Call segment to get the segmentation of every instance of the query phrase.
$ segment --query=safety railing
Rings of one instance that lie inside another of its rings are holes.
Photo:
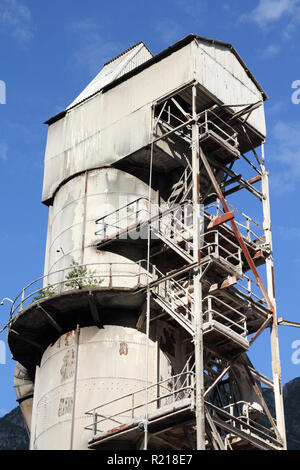
[[[259,410],[248,402],[242,400],[237,402],[229,404],[223,407],[224,411],[229,413],[231,417],[232,426],[237,427],[243,431],[247,432],[252,431],[252,433],[257,433],[266,439],[271,438],[276,440],[276,435],[272,427],[267,428],[267,427],[258,422],[258,419],[265,415],[261,407]],[[233,418],[236,418],[240,421],[237,421]]]
[[[148,221],[151,217],[151,208],[155,208],[155,204],[149,204],[149,199],[145,197],[140,197],[125,205],[96,220],[95,223],[100,226],[99,230],[94,233],[103,240],[109,237],[115,237],[119,235],[124,231],[127,231],[144,221]]]
[[[242,271],[242,251],[237,241],[230,239],[216,229],[205,233],[202,237],[204,240],[201,247],[202,256],[204,257],[209,255],[214,257],[223,259],[234,266],[240,271]]]
[[[238,209],[230,203],[226,201],[230,209],[234,211],[234,218],[235,222],[239,229],[241,234],[244,238],[246,240],[256,245],[263,243],[264,239],[264,230],[262,226],[248,215]],[[204,209],[204,216],[206,221],[205,225],[207,225],[211,220],[224,214],[224,211],[218,198],[216,203],[208,204]],[[232,231],[230,222],[224,224]]]
[[[169,209],[163,212],[159,217],[152,219],[151,224],[151,231],[158,237],[163,237],[164,241],[177,247],[177,249],[182,250],[190,257],[192,257],[193,247],[193,231],[192,208],[191,204],[188,202]],[[188,208],[192,211],[187,210]]]
[[[160,299],[162,303],[167,305],[174,313],[180,317],[186,322],[192,326],[193,324],[193,310],[191,307],[194,301],[193,296],[188,286],[184,285],[172,278],[163,279],[164,275],[154,266],[152,266],[152,276],[153,280],[164,279],[152,288],[152,292]]]
[[[122,425],[136,418],[145,418],[147,410],[151,412],[155,411],[184,399],[192,397],[193,394],[195,381],[194,372],[186,371],[178,374],[146,387],[137,390],[102,404],[86,412],[85,414],[92,417],[92,422],[85,427],[86,430],[91,430],[94,436],[98,433],[109,429],[112,424],[115,427]],[[114,413],[113,410],[119,410]]]
[[[247,327],[246,316],[239,311],[228,304],[222,300],[212,295],[207,295],[203,300],[203,323],[215,321],[223,325],[242,336],[245,337],[247,336]]]
[[[267,305],[265,299],[262,295],[259,285],[256,280],[251,278],[251,277],[244,274],[242,279],[237,281],[235,285],[235,286],[248,300],[257,302],[258,303],[265,307]]]
[[[162,235],[169,239],[174,238],[185,244],[185,249],[190,255],[193,248],[193,205],[191,201],[187,200],[179,204],[175,204],[170,208],[165,208],[149,202],[147,198],[142,197],[96,220],[96,224],[100,225],[101,229],[94,233],[103,241],[109,238],[126,238],[130,235],[130,231],[134,231],[138,226],[140,229],[138,235],[132,235],[135,240],[137,237],[147,239],[149,234],[147,229],[149,222],[151,225],[151,236]],[[228,204],[234,211],[235,221],[244,239],[258,246],[264,239],[264,231],[262,226],[244,213],[228,203]],[[204,207],[200,206],[201,218],[201,233],[205,232],[209,224],[214,218],[224,214],[219,202]],[[233,246],[235,243],[223,234],[219,234],[227,244]],[[231,231],[231,227],[229,223],[224,224]],[[144,231],[140,228],[144,226]],[[230,257],[230,252],[226,254]]]
[[[145,260],[141,260],[137,262],[117,263],[97,263],[79,264],[75,263],[68,267],[57,270],[49,273],[36,279],[23,288],[14,300],[11,308],[10,317],[11,321],[15,314],[21,311],[27,306],[33,302],[74,289],[80,289],[88,287],[125,287],[129,286],[138,288],[147,284],[149,275],[145,269],[146,265]]]
[[[210,132],[214,133],[228,144],[237,149],[238,145],[237,132],[227,123],[211,109],[207,109],[198,115],[198,119],[200,139],[201,139],[203,135],[207,134]]]
[[[190,167],[189,166],[184,169],[184,170],[179,180],[173,185],[171,193],[167,201],[167,205],[170,207],[177,203],[181,203],[180,202],[185,200],[189,192],[192,187],[192,171]]]

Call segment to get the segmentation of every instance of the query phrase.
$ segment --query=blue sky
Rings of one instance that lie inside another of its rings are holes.
[[[293,104],[291,100],[293,82],[300,79],[300,59],[298,46],[300,38],[300,0],[209,1],[205,0],[138,0],[106,2],[97,0],[53,0],[49,2],[34,0],[0,0],[0,78],[7,86],[6,104],[0,104],[0,208],[1,212],[0,245],[1,278],[0,296],[14,298],[24,286],[43,272],[47,217],[47,208],[40,203],[43,172],[43,161],[47,128],[42,122],[65,108],[97,73],[104,62],[142,39],[154,55],[188,34],[192,33],[232,43],[269,96],[266,106],[267,129],[266,160],[270,172],[276,291],[279,316],[300,322],[298,303],[300,260],[299,246],[300,242],[299,200],[300,192],[300,105]],[[283,379],[284,383],[300,374],[300,366],[292,363],[292,341],[300,339],[300,330],[287,327],[279,327]],[[7,363],[0,366],[1,387],[0,394],[0,416],[16,405],[13,387],[13,370],[15,365],[6,346]],[[254,365],[262,372],[270,376],[269,341],[267,331],[259,340],[251,355]],[[9,314],[9,302],[0,309],[0,323],[4,324]],[[1,341],[7,340],[5,333],[0,336]]]

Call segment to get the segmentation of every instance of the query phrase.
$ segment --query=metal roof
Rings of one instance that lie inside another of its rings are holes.
[[[102,69],[97,75],[68,107],[67,109],[69,109],[84,101],[102,89],[108,84],[121,77],[140,65],[144,62],[152,58],[152,54],[143,42],[139,42],[109,61],[105,63]]]
[[[185,46],[195,39],[201,41],[212,44],[220,45],[229,49],[235,56],[249,77],[260,91],[265,101],[269,98],[247,66],[232,44],[218,40],[207,38],[195,34],[191,34],[167,48],[155,56],[150,57],[151,53],[147,47],[142,41],[136,44],[109,61],[105,63],[102,69],[99,73],[89,84],[77,98],[69,105],[67,109],[54,116],[44,123],[49,125],[65,116],[66,112],[92,96],[100,92],[104,92],[116,86],[120,83],[135,75]],[[133,61],[131,68],[130,65],[133,58],[140,53],[140,59]],[[147,53],[149,58],[147,61]]]

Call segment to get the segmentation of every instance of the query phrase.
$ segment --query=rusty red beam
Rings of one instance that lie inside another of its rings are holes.
[[[268,294],[261,279],[251,256],[235,222],[233,218],[229,221],[231,225],[236,238],[243,252],[249,266],[252,271],[255,278],[266,301],[269,308],[275,316],[275,311],[274,306],[270,299]],[[218,197],[222,204],[223,208],[226,213],[230,212],[229,208],[213,172],[203,151],[200,146],[200,155],[203,162],[205,168],[213,185]]]
[[[235,284],[236,284],[237,280],[236,276],[227,276],[229,277],[222,282],[223,283],[217,284],[219,283],[212,284],[209,290],[209,292],[213,292],[217,290],[222,290],[227,288]]]
[[[230,189],[224,193],[226,196],[238,191],[239,190],[245,188],[247,189],[247,187],[243,184],[242,183]],[[251,179],[245,182],[251,185],[261,180],[261,176],[259,175],[255,177]]]
[[[225,213],[211,221],[209,225],[208,224],[208,229],[210,229],[216,227],[233,219],[234,217],[234,211],[230,211]]]
[[[261,175],[258,175],[256,176],[246,182],[250,183],[248,184],[253,184],[261,180]]]

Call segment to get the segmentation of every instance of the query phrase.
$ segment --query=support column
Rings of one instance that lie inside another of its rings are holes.
[[[286,437],[284,413],[283,396],[281,378],[281,369],[279,348],[278,329],[274,281],[274,268],[272,242],[271,223],[268,173],[265,168],[264,149],[264,145],[263,143],[261,148],[262,154],[262,182],[263,204],[263,218],[264,216],[263,226],[265,238],[265,243],[271,248],[266,258],[267,289],[269,297],[274,306],[273,313],[273,320],[270,328],[271,330],[271,342],[272,368],[274,387],[274,395],[277,427],[283,441],[284,447],[286,450]]]
[[[195,382],[196,390],[196,428],[197,450],[205,450],[205,424],[204,401],[204,386],[203,363],[203,327],[202,304],[202,297],[201,274],[200,265],[195,268],[193,277],[194,289],[194,336],[195,358],[195,370],[196,378]],[[197,90],[195,85],[192,86],[192,107],[194,123],[192,125],[192,159],[193,181],[193,255],[194,261],[200,264],[201,256],[200,247],[201,214],[200,213],[200,165],[199,142],[199,128],[196,119],[197,116],[196,103]]]

